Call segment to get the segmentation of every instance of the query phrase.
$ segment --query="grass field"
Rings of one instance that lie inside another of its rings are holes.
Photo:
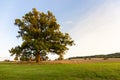
[[[110,62],[100,62],[96,63],[89,63],[73,64],[25,64],[9,63],[0,63],[0,80],[120,80],[120,64],[119,62],[115,63],[114,61],[114,63]]]

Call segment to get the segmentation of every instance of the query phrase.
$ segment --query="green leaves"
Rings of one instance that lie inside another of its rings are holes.
[[[16,47],[11,49],[11,50],[8,51],[11,53],[12,53],[11,56],[14,55],[20,56],[22,50],[20,46],[16,46]]]
[[[74,42],[73,41],[70,37],[68,33],[65,33],[65,34],[60,31],[60,26],[57,22],[56,18],[55,17],[52,13],[53,12],[48,11],[47,14],[46,14],[42,12],[37,11],[37,9],[33,8],[34,9],[30,12],[25,14],[22,18],[23,19],[16,19],[15,22],[15,26],[16,24],[19,28],[18,35],[18,37],[22,37],[23,43],[22,42],[21,46],[17,47],[11,49],[11,53],[16,54],[20,53],[23,54],[33,54],[37,55],[39,52],[40,54],[47,53],[54,53],[59,55],[63,54],[67,49],[68,51],[67,45],[68,45],[72,46]]]

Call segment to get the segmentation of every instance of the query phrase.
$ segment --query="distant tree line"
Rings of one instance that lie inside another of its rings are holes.
[[[87,59],[94,58],[105,58],[103,59],[112,58],[120,58],[120,53],[112,53],[114,54],[101,55],[97,55],[89,56],[85,56],[79,57],[81,56],[73,57],[68,58],[70,59],[74,59],[85,58],[83,59],[89,58]]]

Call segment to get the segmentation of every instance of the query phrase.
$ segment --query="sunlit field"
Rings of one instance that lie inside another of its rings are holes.
[[[72,63],[68,64],[58,63],[51,64],[50,62],[50,64],[46,63],[43,62],[39,64],[33,63],[2,63],[4,62],[0,63],[0,80],[120,80],[120,63],[118,62],[100,62],[86,63],[82,63],[76,64]]]

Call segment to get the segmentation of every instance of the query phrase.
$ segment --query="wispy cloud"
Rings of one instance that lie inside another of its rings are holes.
[[[63,23],[65,24],[73,24],[73,21],[67,21],[65,22]]]
[[[76,46],[72,47],[68,53],[70,53],[66,55],[69,56],[75,56],[84,55],[101,54],[105,54],[115,52],[120,52],[120,1],[118,1],[114,2],[113,0],[109,1],[109,0],[102,5],[98,6],[90,11],[86,15],[85,14],[83,19],[79,20],[74,29],[72,30],[71,31],[72,36],[76,43]]]

